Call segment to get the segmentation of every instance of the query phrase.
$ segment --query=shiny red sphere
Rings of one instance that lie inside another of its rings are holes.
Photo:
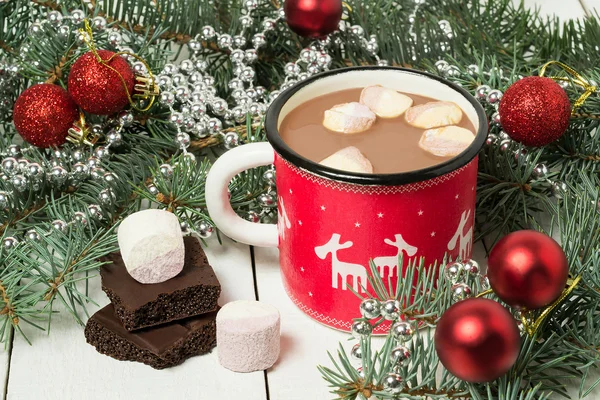
[[[565,91],[552,78],[532,76],[521,79],[510,86],[504,94],[500,102],[499,111],[502,128],[512,139],[527,146],[543,146],[555,141],[563,135],[568,127],[571,114],[571,104]]]
[[[542,233],[531,230],[522,230],[508,234],[493,247],[488,259],[488,278],[491,287],[498,297],[506,303],[514,307],[532,310],[547,306],[557,299],[565,288],[568,277],[568,263],[565,255],[559,244],[550,237]]]
[[[18,98],[14,105],[13,116],[15,128],[25,141],[35,146],[43,148],[65,144],[68,131],[79,116],[77,106],[67,91],[61,87],[53,84],[37,84],[24,91]]]
[[[341,19],[343,9],[341,0],[286,0],[284,4],[284,9],[287,22],[292,31],[301,36],[312,38],[324,37],[336,30]]]
[[[113,70],[100,62],[91,51],[80,56],[73,65],[69,74],[68,87],[69,92],[77,104],[86,112],[98,115],[109,115],[123,110],[129,103],[127,92],[123,83],[124,79],[129,94],[133,94],[135,79],[134,73],[128,62],[122,56],[116,56],[107,63]],[[103,60],[109,60],[115,53],[105,50],[98,50],[97,52]]]
[[[502,376],[513,366],[518,357],[520,346],[520,337],[518,328],[515,321],[509,312],[501,305],[495,301],[483,298],[474,298],[458,302],[449,308],[442,316],[437,325],[435,335],[435,345],[437,354],[444,367],[455,376],[465,381],[472,382],[489,382]]]

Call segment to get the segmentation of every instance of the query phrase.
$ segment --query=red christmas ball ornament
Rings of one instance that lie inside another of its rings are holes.
[[[108,61],[108,66],[98,61],[96,55],[92,52],[88,52],[79,57],[73,65],[69,74],[68,87],[69,92],[77,104],[86,112],[99,115],[110,115],[122,110],[130,103],[126,92],[133,94],[135,79],[134,73],[128,62],[122,56],[115,56],[113,52],[105,50],[98,50],[97,53],[103,60]],[[126,83],[127,91],[126,90],[123,81]]]
[[[292,31],[301,36],[312,38],[323,37],[335,31],[338,27],[343,11],[341,0],[286,0],[284,4],[284,9],[287,22]]]
[[[13,113],[13,120],[17,131],[25,141],[35,146],[44,148],[61,145],[65,143],[68,131],[79,116],[77,106],[67,91],[61,87],[53,84],[37,84],[22,92],[15,103]]]
[[[515,321],[509,312],[501,305],[495,301],[483,298],[474,298],[461,301],[450,307],[441,317],[436,328],[435,337],[435,347],[441,362],[447,370],[460,379],[470,382],[489,382],[502,376],[513,366],[519,354],[520,342],[520,334]]]
[[[555,141],[563,135],[568,127],[571,114],[571,106],[568,96],[558,83],[547,77],[532,76],[521,79],[510,86],[502,97],[499,108],[500,119],[503,130],[514,140],[528,146],[543,146]]]
[[[565,288],[568,277],[568,263],[565,255],[559,244],[550,237],[542,233],[531,230],[524,230],[511,233],[503,238],[493,247],[488,259],[488,278],[491,287],[499,298],[511,306],[531,310],[544,307],[555,301],[561,294]]]

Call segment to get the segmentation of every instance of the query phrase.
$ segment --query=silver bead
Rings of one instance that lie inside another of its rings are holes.
[[[210,118],[207,122],[207,130],[210,135],[214,135],[219,133],[222,129],[222,121],[216,118]]]
[[[41,24],[37,22],[35,22],[31,24],[28,29],[28,34],[31,36],[37,36],[42,34],[43,33],[43,29]]]
[[[206,60],[202,59],[197,59],[195,62],[195,66],[196,70],[203,72],[208,68],[208,63]]]
[[[124,127],[129,127],[133,124],[134,120],[134,117],[132,113],[127,111],[126,111],[119,113],[118,118],[119,124],[123,126]]]
[[[478,65],[472,64],[468,66],[467,67],[467,73],[472,76],[475,77],[479,75],[480,71],[480,69]]]
[[[231,79],[228,84],[229,89],[233,90],[238,89],[244,89],[244,83],[241,79],[235,78],[233,79]]]
[[[406,342],[411,340],[415,332],[413,325],[409,322],[405,321],[399,321],[394,323],[390,329],[390,332],[395,339],[401,342]]]
[[[446,265],[444,269],[444,274],[447,280],[453,283],[455,283],[459,281],[462,275],[463,268],[463,264],[458,262],[451,262]]]
[[[266,45],[266,38],[264,34],[260,33],[256,33],[253,37],[252,40],[253,46],[256,50],[257,49]]]
[[[510,136],[504,131],[500,131],[499,136],[500,139],[503,140],[511,140]]]
[[[68,226],[66,222],[62,220],[58,219],[53,221],[52,220],[51,226],[55,229],[61,232],[65,232]]]
[[[151,195],[156,196],[159,192],[158,188],[154,185],[153,184],[149,184],[147,187],[148,190]]]
[[[190,51],[193,52],[197,52],[201,50],[202,48],[202,44],[198,41],[194,39],[191,39],[187,44]]]
[[[116,196],[114,192],[111,189],[107,188],[99,192],[98,198],[101,203],[106,205],[110,205],[114,203],[116,200]]]
[[[230,55],[230,59],[235,63],[243,63],[245,56],[245,52],[242,50],[237,49],[237,50],[232,51]]]
[[[67,170],[63,167],[59,165],[55,165],[57,166],[53,166],[50,172],[50,178],[54,183],[58,185],[62,185],[67,180],[69,175]]]
[[[107,24],[107,22],[105,18],[101,16],[96,16],[98,17],[94,17],[92,21],[92,26],[97,30],[102,30],[106,28]]]
[[[226,49],[231,47],[233,43],[233,40],[230,34],[220,34],[217,41],[219,47]]]
[[[12,144],[7,147],[7,151],[8,155],[13,157],[17,157],[21,154],[21,150],[20,146],[15,144]]]
[[[21,158],[17,160],[18,166],[21,171],[26,171],[30,163],[29,160],[28,160],[24,158]]]
[[[263,180],[269,185],[275,185],[276,181],[276,173],[274,169],[267,169],[263,174]]]
[[[486,141],[485,143],[487,147],[492,146],[497,142],[498,138],[498,136],[492,133],[491,133],[487,136]]]
[[[371,319],[378,318],[381,314],[381,307],[380,303],[377,299],[367,298],[362,301],[360,305],[360,311],[362,316],[367,319]]]
[[[491,90],[490,86],[486,85],[482,85],[478,87],[477,88],[475,94],[477,99],[480,101],[486,101],[488,95]]]
[[[80,211],[78,211],[73,213],[73,222],[75,222],[85,226],[86,224],[87,226],[87,217],[85,213]]]
[[[378,66],[383,66],[381,67],[389,66],[389,62],[386,60],[379,60],[377,63]]]
[[[362,349],[360,343],[356,343],[352,348],[350,353],[352,358],[356,360],[361,360],[362,358]]]
[[[205,221],[201,221],[198,225],[196,229],[196,231],[200,237],[205,239],[209,238],[212,234],[213,230],[213,228],[211,224]]]
[[[71,32],[71,28],[67,25],[61,25],[58,29],[57,34],[58,32],[58,36],[62,39],[65,40],[69,38]]]
[[[446,71],[446,75],[449,77],[458,77],[462,74],[461,73],[460,69],[456,66],[452,65],[451,67],[450,65]]]
[[[276,21],[270,18],[265,18],[262,22],[262,26],[264,31],[269,31],[274,30],[276,25]]]
[[[271,102],[275,100],[280,94],[281,92],[278,90],[274,90],[269,93],[269,99]]]
[[[43,168],[40,164],[36,163],[30,163],[27,169],[28,175],[32,180],[36,181],[40,181],[44,178],[45,172]]]
[[[196,158],[194,154],[190,153],[187,153],[183,154],[183,162],[188,164],[191,165],[197,164],[196,163]]]
[[[364,37],[365,32],[361,25],[355,25],[351,27],[351,33],[361,38]]]
[[[383,318],[387,320],[393,321],[398,319],[400,315],[401,308],[401,304],[398,300],[394,299],[388,299],[381,303],[380,311]]]
[[[22,175],[14,175],[11,180],[12,184],[17,191],[22,192],[26,191],[28,189],[29,185],[28,181],[26,177]]]
[[[448,62],[444,60],[440,60],[435,63],[435,66],[439,73],[440,73],[444,74],[449,67],[450,66]]]
[[[254,211],[251,210],[247,212],[245,219],[251,222],[256,223],[260,222],[260,218],[259,214]]]
[[[184,85],[186,85],[187,81],[187,77],[181,73],[177,73],[172,76],[172,80],[173,84],[175,87],[175,89]]]
[[[385,376],[383,380],[383,384],[384,390],[391,393],[396,394],[400,393],[404,389],[404,384],[401,376],[394,372],[390,372]]]
[[[102,180],[106,172],[103,168],[97,167],[95,167],[91,169],[90,175],[92,179],[97,180]]]
[[[463,270],[470,276],[475,276],[479,275],[480,271],[480,267],[478,262],[472,259],[467,260],[463,265]]]
[[[547,176],[549,171],[546,165],[542,163],[538,163],[534,168],[532,172],[532,174],[535,179],[545,179]]]
[[[563,199],[566,193],[567,193],[568,187],[566,183],[562,182],[553,182],[551,185],[551,191],[552,195],[558,199]]]
[[[353,336],[358,339],[364,338],[369,336],[372,332],[373,328],[369,321],[363,319],[359,319],[354,321],[351,328]]]
[[[366,44],[365,48],[370,55],[375,56],[377,53],[379,49],[379,47],[377,43],[375,42],[370,42]]]
[[[162,71],[161,70],[161,75],[172,75],[178,72],[178,67],[171,63],[166,63],[168,64],[165,64]]]
[[[207,90],[212,86],[215,84],[215,78],[209,75],[203,77],[203,81],[207,86]]]
[[[225,134],[223,140],[225,148],[230,149],[231,149],[238,146],[239,144],[239,137],[237,133],[232,131]]]
[[[104,216],[103,218],[102,210],[100,206],[95,204],[89,204],[87,208],[89,216],[99,221],[103,220]]]
[[[173,167],[169,164],[161,164],[159,168],[159,172],[166,178],[170,178],[173,174]]]
[[[97,158],[93,157],[89,157],[86,161],[87,166],[91,169],[92,168],[96,167],[98,165],[99,161]]]
[[[75,9],[71,11],[71,21],[74,23],[72,24],[78,25],[80,24],[84,21],[85,17],[85,12],[79,9]]]
[[[326,69],[330,67],[332,62],[332,58],[329,54],[325,53],[321,53],[318,57],[317,59],[317,63],[321,68]]]
[[[171,105],[175,103],[175,94],[172,92],[167,91],[161,93],[161,102],[168,105]]]
[[[246,39],[244,36],[240,35],[237,35],[233,36],[233,47],[238,48],[238,49],[244,47],[246,44]]]
[[[316,61],[317,57],[316,52],[310,49],[306,48],[300,52],[300,59],[306,63],[310,63],[311,62]]]
[[[494,89],[489,92],[486,98],[487,102],[490,104],[494,105],[499,103],[503,96],[503,94],[500,90]]]
[[[3,243],[4,248],[8,250],[15,248],[18,244],[19,243],[17,239],[13,237],[9,236],[4,238]]]
[[[482,275],[479,277],[480,285],[482,290],[486,290],[490,289],[490,287],[489,280],[487,275]]]
[[[276,206],[276,202],[274,198],[271,194],[267,193],[264,193],[259,195],[257,199],[259,204],[263,207],[266,208],[270,207],[274,207]]]
[[[75,164],[74,164],[71,171],[72,175],[75,180],[84,180],[88,177],[89,171],[89,169],[87,165],[83,163],[79,162]]]
[[[195,65],[193,61],[189,59],[186,59],[181,62],[179,66],[180,71],[184,73],[189,74],[193,72],[195,68]]]
[[[186,102],[190,99],[191,93],[188,87],[186,86],[180,86],[175,89],[175,95],[178,100],[182,102]]]
[[[214,28],[211,26],[207,26],[204,26],[201,31],[202,38],[206,40],[209,40],[215,37],[216,36],[216,32]]]
[[[501,125],[501,120],[499,112],[496,112],[492,115],[491,120],[492,124],[495,126],[500,127]]]
[[[245,51],[245,59],[248,64],[251,64],[257,61],[258,57],[257,51],[254,49],[248,49],[246,50]]]
[[[182,126],[184,122],[184,117],[181,113],[177,112],[173,112],[169,117],[169,122],[177,126]]]
[[[244,5],[244,6],[248,11],[252,11],[257,9],[258,7],[258,0],[245,0]]]
[[[512,140],[507,139],[500,141],[500,145],[499,149],[501,153],[506,153],[511,148],[513,143]]]
[[[121,44],[122,38],[121,34],[119,32],[113,31],[108,35],[107,39],[110,45],[115,46],[117,46]],[[141,73],[145,70],[145,66],[141,63],[140,63],[144,68],[140,70],[139,71],[140,67],[137,68],[137,71],[136,69],[136,65],[137,63],[134,63],[134,67],[133,65],[134,72]]]
[[[320,72],[321,68],[316,62],[311,62],[313,63],[308,64],[307,69],[308,73],[313,74]]]
[[[254,79],[255,75],[255,72],[253,68],[249,67],[246,67],[242,69],[241,79],[246,82],[250,82]]]
[[[181,223],[180,221],[180,226],[182,233],[186,234],[187,233],[189,232],[189,225],[186,221],[182,221]]]
[[[119,146],[122,142],[122,137],[121,133],[115,130],[110,130],[107,136],[107,140],[109,144],[115,146]]]
[[[242,27],[247,28],[253,25],[253,20],[250,16],[246,15],[239,17],[240,24],[241,22]]]
[[[452,295],[452,299],[456,302],[464,300],[471,297],[472,293],[471,289],[467,284],[463,283],[458,283],[453,285],[451,289]]]
[[[102,125],[97,124],[93,124],[90,128],[90,133],[95,136],[98,136],[103,135],[104,131]]]
[[[17,172],[19,168],[18,161],[13,157],[8,157],[4,159],[3,159],[1,164],[4,171],[8,174],[12,174]]]
[[[404,363],[403,362],[409,359],[411,355],[409,349],[403,346],[397,346],[391,350],[389,357],[391,362],[393,366],[400,366]]]
[[[282,7],[277,10],[278,19],[279,18],[285,20],[286,17],[284,8]]]
[[[85,158],[85,153],[80,149],[78,149],[74,151],[73,152],[71,156],[71,157],[73,161],[80,162]]]
[[[210,104],[212,110],[215,115],[219,116],[223,116],[228,109],[228,105],[226,101],[224,99],[220,98],[214,98]]]
[[[310,77],[308,73],[303,72],[298,75],[298,81],[303,81],[309,78]]]
[[[256,103],[252,103],[249,108],[249,112],[253,115],[251,116],[257,117],[259,116],[263,113],[263,109],[261,104],[254,102]]]
[[[9,196],[7,192],[5,191],[0,191],[0,209],[6,208],[9,202]]]
[[[115,174],[110,172],[108,172],[103,175],[104,180],[109,183],[115,182],[117,178]]]

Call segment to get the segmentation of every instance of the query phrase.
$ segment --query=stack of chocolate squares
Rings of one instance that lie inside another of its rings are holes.
[[[112,303],[92,315],[86,326],[85,335],[88,343],[96,347],[97,351],[117,359],[141,362],[157,369],[161,369],[178,365],[190,357],[210,352],[216,345],[216,325],[215,320],[218,309],[217,301],[221,291],[221,286],[197,239],[187,236],[184,240],[185,252],[185,260],[183,270],[175,277],[158,284],[142,284],[131,277],[126,268],[120,253],[111,254],[106,259],[109,263],[101,267],[102,287]]]

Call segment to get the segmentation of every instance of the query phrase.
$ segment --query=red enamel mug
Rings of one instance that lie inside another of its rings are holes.
[[[478,154],[486,139],[488,124],[483,108],[466,90],[440,77],[414,70],[390,67],[353,67],[329,71],[312,77],[283,92],[268,109],[265,124],[268,143],[252,143],[230,150],[219,158],[211,168],[206,181],[206,200],[209,213],[218,228],[226,235],[246,244],[279,248],[281,274],[284,287],[289,297],[301,310],[320,323],[339,330],[350,331],[353,318],[359,317],[360,300],[348,287],[360,292],[365,288],[370,291],[368,282],[369,260],[373,259],[385,283],[391,274],[393,282],[399,273],[398,256],[403,253],[405,268],[410,259],[424,257],[426,264],[442,260],[446,255],[466,259],[471,258],[475,209]],[[449,161],[425,169],[395,174],[366,174],[345,172],[320,165],[292,151],[280,137],[278,127],[291,110],[312,98],[336,91],[362,87],[379,84],[399,91],[457,103],[477,130],[475,141],[462,153]],[[275,164],[278,199],[278,225],[250,223],[236,215],[228,202],[228,184],[234,176],[247,169],[268,164]],[[380,326],[374,333],[384,333],[386,327]]]

